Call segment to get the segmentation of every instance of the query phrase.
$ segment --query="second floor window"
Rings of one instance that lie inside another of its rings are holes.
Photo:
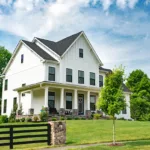
[[[90,85],[95,85],[95,73],[90,72]]]
[[[83,49],[79,49],[79,57],[82,58],[83,58]]]
[[[99,75],[99,87],[103,87],[103,76],[101,75]]]
[[[25,62],[24,61],[24,54],[22,54],[21,57],[21,63]]]
[[[6,113],[7,111],[7,98],[6,100],[5,98],[4,103],[3,113]]]
[[[66,109],[72,109],[72,93],[66,93]]]
[[[72,82],[72,69],[70,69],[66,68],[66,81],[68,82]]]
[[[8,79],[6,79],[4,85],[4,89],[5,91],[8,90]]]
[[[49,81],[55,81],[55,68],[53,67],[49,67]]]
[[[79,69],[78,74],[78,83],[80,84],[84,84],[84,71],[80,71]]]

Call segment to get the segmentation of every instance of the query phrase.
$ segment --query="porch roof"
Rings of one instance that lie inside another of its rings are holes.
[[[92,93],[92,91],[95,92],[99,92],[100,90],[100,88],[95,87],[87,86],[72,84],[62,83],[47,81],[42,81],[44,82],[40,82],[28,85],[14,89],[14,91],[21,92],[34,89],[39,88],[43,88],[47,86],[54,88],[61,88],[72,89],[72,90],[76,88],[77,89],[85,91],[90,90]]]

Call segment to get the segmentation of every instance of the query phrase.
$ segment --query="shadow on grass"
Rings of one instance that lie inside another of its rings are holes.
[[[143,145],[147,146],[145,145],[150,145],[150,138],[149,140],[145,140],[137,141],[129,142],[125,143],[125,145],[132,146],[145,146]]]

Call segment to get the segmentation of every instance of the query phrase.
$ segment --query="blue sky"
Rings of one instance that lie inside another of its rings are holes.
[[[113,68],[122,64],[126,68],[126,72],[127,76],[132,70],[141,69],[147,73],[150,77],[150,66],[149,68],[150,60],[150,0],[24,0],[0,0],[0,45],[5,47],[12,52],[15,48],[20,39],[32,40],[33,37],[37,37],[46,38],[52,40],[58,40],[82,30],[85,32],[106,68]]]

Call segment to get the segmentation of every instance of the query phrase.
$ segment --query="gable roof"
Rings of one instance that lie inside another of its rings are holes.
[[[34,43],[28,41],[22,40],[23,44],[24,43],[28,46],[34,51],[41,57],[46,60],[47,60],[58,61],[56,60],[46,52]]]
[[[62,56],[64,53],[69,47],[76,39],[83,31],[82,31],[80,32],[79,32],[63,39],[59,41],[56,42],[47,40],[46,39],[36,38],[37,39],[49,48],[54,51],[60,56]]]
[[[108,73],[113,71],[111,69],[107,69],[100,66],[99,69],[101,71],[108,72]]]

